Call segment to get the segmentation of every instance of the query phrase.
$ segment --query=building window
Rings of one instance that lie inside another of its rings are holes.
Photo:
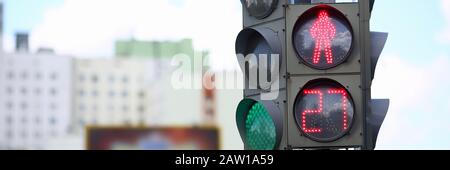
[[[27,124],[28,121],[26,117],[22,117],[22,124],[25,124],[23,125]]]
[[[125,85],[126,84],[129,82],[129,78],[126,76],[125,75],[122,79],[122,81]]]
[[[114,97],[115,96],[115,92],[112,90],[109,91],[109,96],[112,97]]]
[[[96,75],[92,75],[91,79],[93,83],[97,83],[99,80],[98,76]]]
[[[78,92],[78,95],[81,97],[83,97],[85,93],[84,90],[80,89]]]
[[[13,108],[13,103],[10,101],[9,100],[6,104],[5,103],[6,107],[8,110],[12,110]]]
[[[92,93],[93,98],[94,97],[98,97],[98,91],[97,90],[93,90]]]
[[[41,121],[40,118],[41,117],[35,117],[35,119],[34,120],[36,125],[39,125]]]
[[[35,95],[40,95],[41,93],[41,89],[40,88],[36,88],[34,92],[35,92]]]
[[[9,73],[8,71],[7,78],[9,80],[13,80],[14,78],[14,74],[11,70]]]
[[[56,73],[52,73],[50,76],[50,80],[55,81],[56,81],[58,77]]]
[[[144,113],[146,110],[145,106],[141,105],[138,107],[138,112],[140,113]]]
[[[22,79],[25,80],[28,78],[28,73],[24,71],[22,74]]]
[[[24,139],[25,139],[29,136],[28,135],[26,131],[22,131],[21,133],[21,137]]]
[[[50,125],[56,125],[57,121],[55,117],[50,117],[49,120]]]
[[[41,137],[41,136],[40,132],[36,131],[34,134],[34,136],[36,139],[40,139]]]
[[[82,112],[85,111],[85,106],[82,104],[81,103],[78,107],[78,110]]]
[[[14,91],[12,87],[7,87],[6,89],[6,93],[9,95],[11,95],[15,92]]]
[[[140,99],[144,99],[146,95],[144,91],[139,91],[138,96]]]
[[[122,97],[124,98],[128,97],[128,93],[125,89],[122,93]]]
[[[85,76],[83,75],[79,75],[78,79],[79,79],[80,82],[84,82],[85,78]]]
[[[14,136],[12,131],[10,130],[9,129],[6,133],[6,138],[12,139]]]
[[[36,73],[35,75],[35,79],[39,81],[40,79],[41,81],[42,75],[40,73]]]
[[[112,75],[109,76],[109,81],[110,83],[114,83],[115,81],[115,77]]]
[[[22,87],[21,90],[22,95],[26,95],[27,93],[27,89],[24,87]]]
[[[7,115],[9,116],[6,116],[5,121],[8,126],[12,125],[13,124],[13,120],[11,115]]]
[[[57,90],[55,88],[51,88],[49,91],[50,95],[52,96],[56,96],[57,94]]]
[[[22,102],[20,106],[22,110],[26,110],[28,108],[28,104],[26,102]]]
[[[78,121],[79,125],[81,126],[85,126],[85,121],[84,120],[80,118]]]
[[[126,113],[129,111],[129,107],[126,105],[125,104],[122,108],[122,110],[125,114]]]

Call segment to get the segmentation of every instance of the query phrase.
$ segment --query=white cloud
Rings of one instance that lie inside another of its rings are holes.
[[[441,5],[443,12],[446,23],[445,27],[442,33],[439,35],[438,40],[442,41],[443,42],[450,42],[450,1],[448,0],[441,0]]]
[[[43,22],[33,30],[31,40],[31,47],[35,49],[41,46],[53,47],[59,53],[87,56],[113,56],[113,44],[115,40],[133,38],[147,40],[177,40],[183,38],[193,38],[195,47],[199,49],[209,49],[213,58],[213,62],[217,65],[234,65],[234,46],[235,38],[241,28],[242,22],[242,15],[239,1],[207,0],[185,0],[181,5],[177,5],[170,1],[128,0],[66,0],[63,6],[48,11],[45,15]],[[217,58],[227,58],[217,60]]]
[[[444,133],[450,131],[450,108],[446,106],[450,97],[448,87],[450,87],[450,61],[449,57],[444,56],[435,58],[428,63],[415,64],[408,61],[407,58],[392,55],[382,57],[377,70],[373,87],[373,98],[390,98],[391,102],[388,114],[380,132],[378,140],[378,149],[400,149],[404,148],[409,149],[422,149],[450,148],[450,137]]]

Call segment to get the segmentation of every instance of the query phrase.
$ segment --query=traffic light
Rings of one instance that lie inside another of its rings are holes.
[[[236,43],[236,51],[245,79],[244,98],[239,105],[236,114],[237,125],[246,149],[322,149],[345,148],[374,149],[378,132],[389,107],[389,100],[371,100],[371,86],[377,62],[387,38],[387,33],[370,32],[369,22],[374,0],[361,0],[351,3],[307,3],[291,4],[286,0],[243,0],[244,28],[238,36]],[[268,93],[277,96],[270,98],[264,98]]]
[[[236,121],[245,149],[254,150],[268,150],[281,149],[286,146],[286,140],[281,138],[287,134],[285,130],[287,125],[286,114],[286,77],[282,76],[286,74],[286,63],[284,54],[285,44],[284,26],[285,24],[285,11],[283,6],[287,3],[283,0],[241,0],[244,15],[243,22],[244,28],[239,34],[236,41],[236,52],[239,63],[244,74],[245,83],[244,98],[238,106],[236,113]]]

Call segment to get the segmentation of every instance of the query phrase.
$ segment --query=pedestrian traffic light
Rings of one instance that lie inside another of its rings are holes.
[[[387,38],[387,33],[370,32],[369,23],[374,0],[362,0],[358,2],[342,3],[309,3],[291,4],[286,0],[273,1],[269,0],[242,0],[244,19],[244,29],[239,33],[236,43],[236,51],[245,79],[244,100],[239,104],[236,115],[237,125],[246,149],[319,149],[342,148],[374,149],[378,132],[387,112],[389,100],[371,100],[371,86],[377,62]],[[276,97],[265,99],[261,97],[268,94],[276,94]],[[270,80],[268,84],[260,80]]]
[[[320,7],[313,8],[301,15],[294,27],[293,34],[293,44],[300,60],[305,64],[313,68],[323,70],[335,67],[346,61],[350,53],[353,42],[353,32],[350,24],[342,13],[328,6],[318,6]]]
[[[361,19],[360,3],[353,3],[311,4],[293,5],[288,8],[286,14],[287,35],[288,42],[292,42],[291,46],[287,45],[287,71],[291,76],[287,84],[288,94],[288,127],[289,131],[288,145],[294,149],[327,148],[362,148],[364,144],[365,113],[364,108],[363,89],[364,59],[363,48],[365,41],[362,37],[364,31]]]

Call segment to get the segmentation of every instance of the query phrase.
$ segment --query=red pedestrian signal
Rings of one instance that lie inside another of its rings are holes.
[[[314,64],[318,64],[321,56],[322,51],[324,51],[325,57],[326,55],[327,64],[332,64],[333,62],[333,55],[331,47],[331,43],[332,41],[335,37],[336,33],[336,29],[334,25],[331,21],[326,10],[319,11],[319,15],[317,19],[310,30],[310,33],[312,37],[315,41],[315,45],[313,58],[313,62]]]
[[[293,36],[294,46],[300,60],[304,62],[307,65],[315,69],[326,70],[338,66],[346,60],[350,54],[353,42],[353,32],[351,26],[344,15],[330,6],[321,5],[311,9],[303,14],[298,20],[294,29]]]

